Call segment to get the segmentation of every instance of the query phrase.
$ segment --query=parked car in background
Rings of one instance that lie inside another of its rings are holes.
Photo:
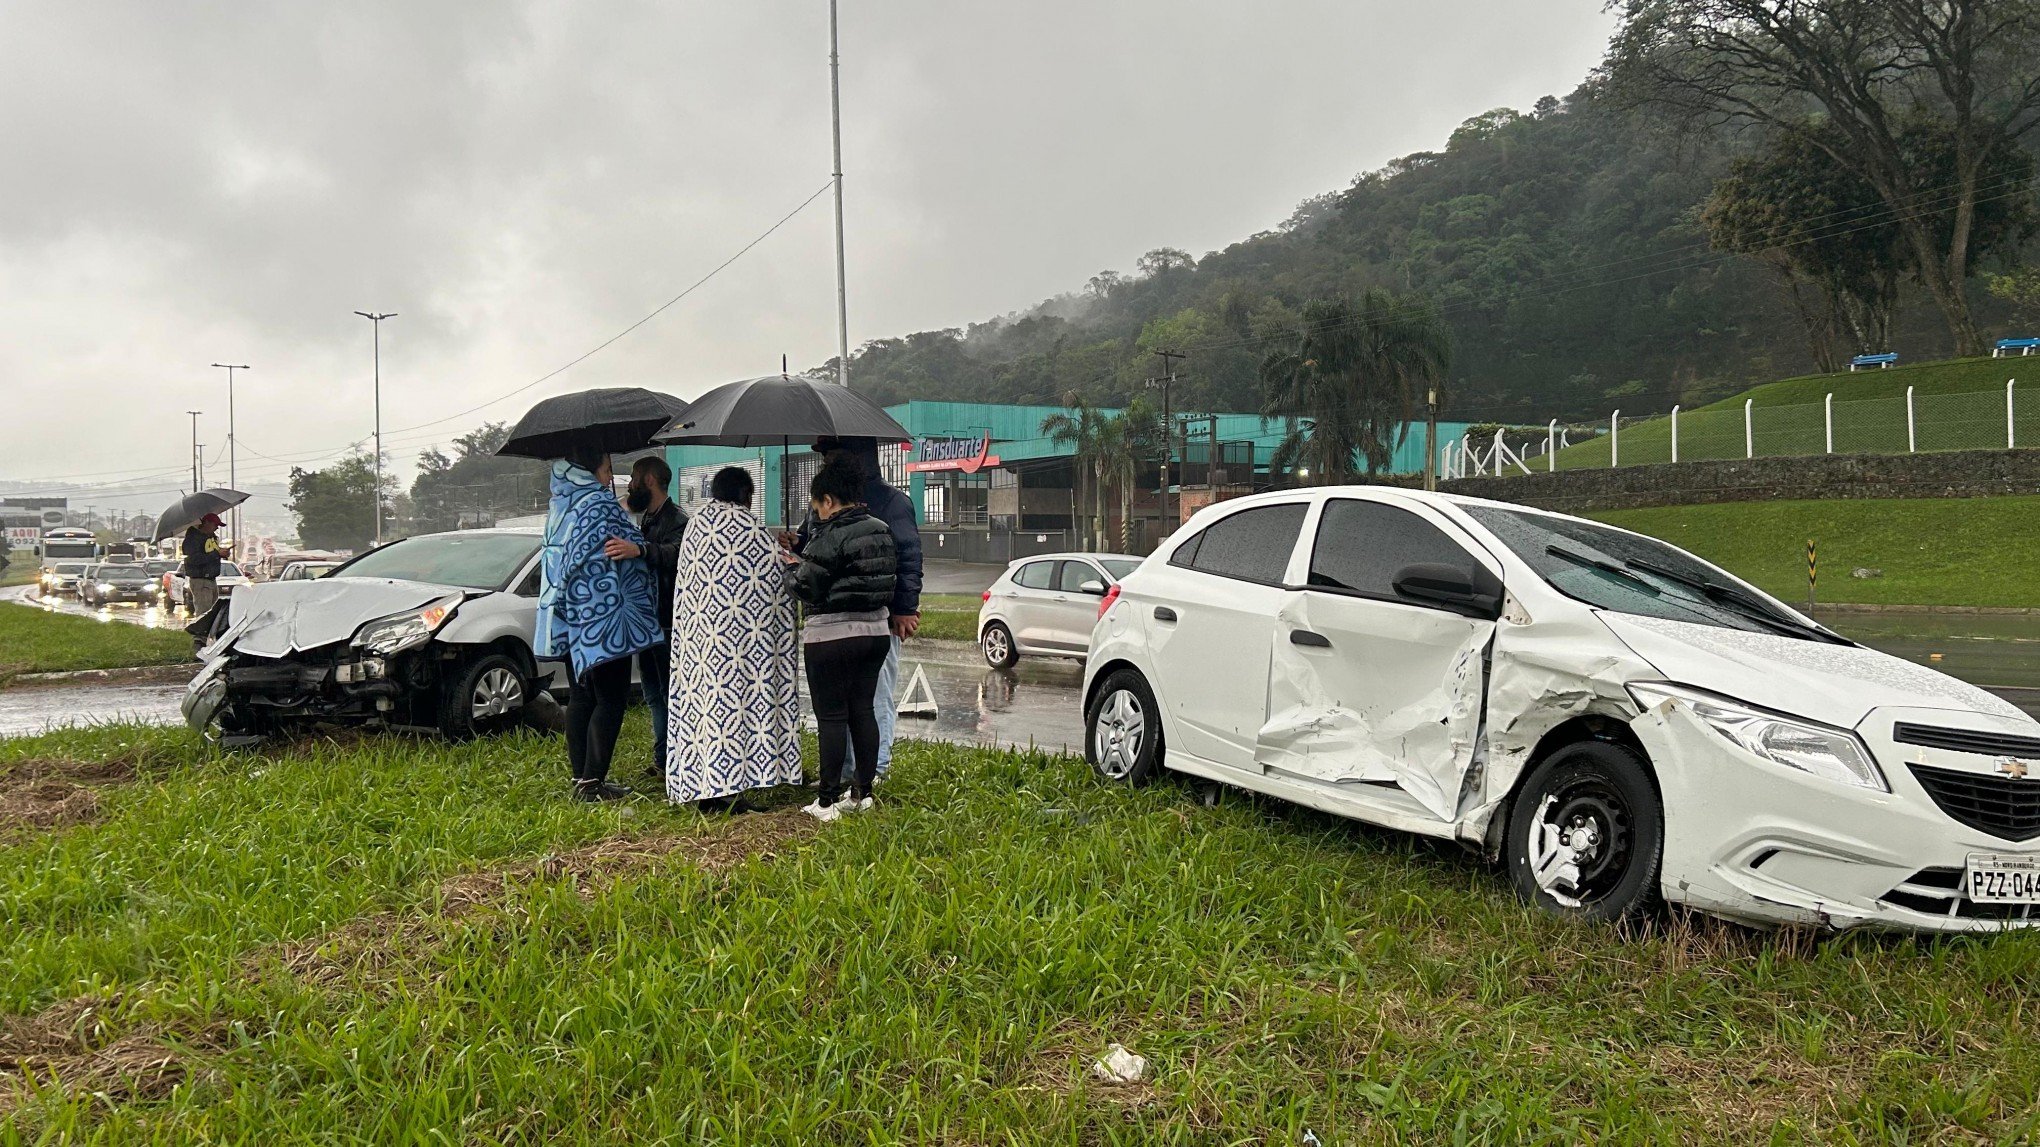
[[[319,723],[435,728],[453,737],[499,730],[519,723],[536,692],[550,687],[558,663],[537,661],[533,653],[542,536],[540,531],[492,529],[413,536],[362,554],[322,578],[255,583],[234,595],[202,657],[208,662],[188,689],[183,712],[192,727],[204,730],[216,721],[227,734],[260,736]]]
[[[82,562],[60,562],[44,567],[40,581],[40,591],[43,596],[55,597],[77,593],[82,579],[91,564]]]
[[[285,565],[275,580],[282,581],[310,580],[326,576],[345,563],[335,560],[298,560]]]
[[[1062,553],[1022,559],[1012,563],[983,595],[977,627],[980,648],[988,663],[996,668],[1011,668],[1023,654],[1082,658],[1087,655],[1100,604],[1111,586],[1140,565],[1142,558],[1130,555],[1103,553]]]
[[[235,561],[223,561],[217,583],[218,594],[222,599],[230,597],[238,588],[249,585],[249,580]],[[190,590],[181,563],[167,575],[169,579],[168,601],[183,608],[189,614],[192,610],[192,600]]]
[[[82,602],[96,606],[103,606],[121,602],[154,605],[160,601],[160,587],[156,580],[151,578],[143,562],[107,562],[94,567],[81,579],[79,593]]]
[[[1203,509],[1108,595],[1085,676],[1086,756],[1103,778],[1138,785],[1170,768],[1398,830],[1457,840],[1501,861],[1522,898],[1553,913],[1605,921],[1634,919],[1664,900],[1748,923],[1986,932],[2040,921],[2040,721],[1989,692],[1847,640],[1722,569],[1658,540],[1577,518],[1475,499],[1378,487],[1342,487],[1258,495]]]

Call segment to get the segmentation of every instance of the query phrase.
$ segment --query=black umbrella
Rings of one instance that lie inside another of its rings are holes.
[[[251,495],[228,488],[210,488],[183,497],[159,515],[153,541],[160,541],[180,534],[197,523],[207,514],[222,514],[227,510],[246,501]]]
[[[842,385],[782,374],[739,381],[719,386],[688,404],[654,440],[660,443],[718,445],[738,447],[787,446],[793,443],[811,444],[822,437],[869,437],[884,441],[904,441],[910,438],[908,431],[876,404]]]
[[[687,404],[679,399],[640,387],[593,389],[546,399],[533,406],[519,421],[496,455],[551,459],[565,457],[570,451],[581,450],[614,453],[640,450],[651,444],[653,434],[669,423]]]

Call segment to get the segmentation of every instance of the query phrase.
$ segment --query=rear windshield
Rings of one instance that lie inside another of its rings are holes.
[[[1726,572],[1668,543],[1579,520],[1518,511],[1498,506],[1465,506],[1463,512],[1485,527],[1559,591],[1588,604],[1611,611],[1749,631],[1839,641],[1833,634],[1799,620],[1773,599],[1746,586]]]
[[[411,580],[478,590],[503,590],[518,571],[540,549],[541,539],[536,536],[478,532],[426,535],[405,539],[364,555],[333,571],[328,577],[372,577]]]
[[[1099,559],[1099,563],[1115,582],[1123,579],[1137,569],[1141,563],[1137,560],[1123,559]]]

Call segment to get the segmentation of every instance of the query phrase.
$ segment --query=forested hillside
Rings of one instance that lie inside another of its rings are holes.
[[[852,384],[882,400],[1056,401],[1073,392],[1092,402],[1121,402],[1161,366],[1155,348],[1190,352],[1176,408],[1260,410],[1259,362],[1270,349],[1291,336],[1305,301],[1381,287],[1429,298],[1449,325],[1454,350],[1444,411],[1459,418],[1524,420],[1603,415],[1612,406],[1643,414],[1815,369],[1807,334],[1774,270],[1754,258],[1714,250],[1700,213],[1715,184],[1754,140],[1722,132],[1671,132],[1660,117],[1626,109],[1593,82],[1563,100],[1547,97],[1526,113],[1501,108],[1469,119],[1436,151],[1409,155],[1301,206],[1282,226],[1198,257],[1168,248],[1152,252],[1126,273],[1101,272],[1083,288],[1015,315],[970,326],[871,341],[853,355]],[[1889,343],[1910,361],[1951,353],[1951,338],[1922,291],[1902,286]],[[1980,326],[2001,334],[2011,315],[1977,280],[1970,284]]]

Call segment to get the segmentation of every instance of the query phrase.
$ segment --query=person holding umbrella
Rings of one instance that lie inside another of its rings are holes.
[[[211,612],[218,600],[218,579],[223,564],[217,535],[223,523],[217,514],[208,512],[186,530],[181,545],[182,571],[186,579],[193,618],[202,618]]]

